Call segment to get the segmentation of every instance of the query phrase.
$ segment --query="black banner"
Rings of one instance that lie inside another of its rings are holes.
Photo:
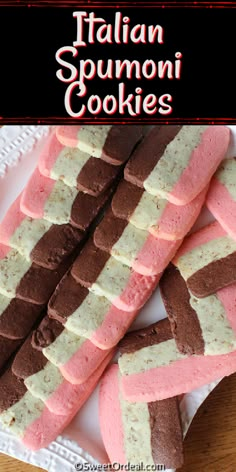
[[[145,121],[150,122],[221,122],[236,121],[236,91],[234,74],[235,64],[235,43],[236,6],[233,2],[217,3],[197,3],[163,2],[145,3],[79,2],[10,2],[0,2],[0,42],[1,46],[0,105],[0,123],[59,123],[65,122],[76,123],[80,121],[86,123],[133,122]]]

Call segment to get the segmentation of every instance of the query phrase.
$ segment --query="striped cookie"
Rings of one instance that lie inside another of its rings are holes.
[[[155,237],[148,232],[137,228],[127,221],[115,217],[110,209],[106,214],[94,233],[94,243],[100,249],[109,253],[116,259],[141,274],[148,276],[160,274],[163,271],[175,254],[181,243],[181,240],[173,241],[169,241]]]
[[[26,302],[17,298],[11,299],[0,294],[0,335],[12,340],[21,339],[25,338],[28,334],[38,318],[39,318],[43,310],[43,306],[38,305]]]
[[[24,259],[16,250],[0,244],[0,294],[11,299],[16,297],[31,303],[34,303],[40,305],[45,305],[48,301],[60,280],[72,263],[73,255],[65,261],[55,270],[51,270],[40,267],[39,266]]]
[[[47,407],[52,412],[59,415],[67,415],[76,408],[79,410],[92,392],[95,386],[111,358],[112,353],[107,356],[98,368],[86,382],[80,385],[73,385],[65,380],[59,369],[46,359],[42,352],[34,349],[31,344],[31,336],[25,342],[16,356],[12,365],[12,371],[17,377],[23,379],[28,391],[35,397],[40,399]]]
[[[232,239],[220,225],[217,221],[188,236],[184,242],[173,260],[173,264],[177,266],[189,289],[194,296],[201,298],[213,294],[218,290],[226,286],[236,282],[236,241]]]
[[[219,222],[221,225],[233,239],[236,239],[236,158],[224,160],[212,180],[206,201],[206,205],[211,212]]]
[[[94,126],[88,125],[80,125],[78,126],[59,126],[56,130],[56,134],[58,139],[63,145],[71,147],[78,148],[82,151],[96,158],[100,158],[115,166],[120,165],[126,162],[135,146],[143,137],[144,127],[140,125],[122,125],[108,126],[98,125]]]
[[[179,126],[166,125],[153,128],[133,154],[125,169],[125,179],[152,194],[168,200],[177,205],[185,205],[194,199],[207,185],[226,153],[229,144],[230,134],[229,129],[223,126]]]
[[[236,351],[222,355],[200,355],[190,356],[180,353],[172,336],[170,324],[167,318],[144,329],[129,333],[121,342],[121,356],[119,359],[119,367],[121,374],[121,383],[122,393],[125,399],[132,402],[149,402],[161,400],[189,392],[218,379],[232,374],[236,369]]]
[[[101,349],[109,349],[115,346],[123,336],[137,315],[137,311],[126,312],[120,310],[104,297],[97,296],[75,281],[69,272],[64,277],[57,287],[49,302],[48,309],[49,317],[57,320],[62,323],[66,329],[77,335],[88,339],[94,344]]]
[[[77,228],[83,230],[87,230],[99,213],[103,208],[111,194],[111,190],[109,189],[97,198],[91,196],[82,192],[78,192],[77,189],[69,187],[60,181],[55,181],[41,175],[38,169],[36,169],[29,180],[27,185],[22,194],[21,201],[21,211],[26,215],[32,218],[42,218],[54,224],[65,224],[70,223]]]
[[[15,249],[28,261],[34,262],[40,266],[50,269],[55,269],[82,243],[85,236],[83,232],[75,228],[68,224],[60,225],[55,225],[43,219],[33,219],[21,212],[20,207],[21,196],[19,196],[11,206],[5,216],[0,225],[0,243]]]
[[[109,350],[102,350],[97,347],[87,339],[76,335],[64,328],[62,324],[46,316],[33,334],[32,339],[32,344],[35,349],[42,351],[43,355],[55,366],[58,367],[64,378],[73,384],[80,384],[86,381],[94,373],[105,358],[109,354]]]
[[[0,379],[0,388],[1,392],[0,403],[0,421],[1,425],[16,436],[28,448],[32,450],[38,450],[48,446],[65,428],[71,421],[77,412],[77,406],[67,415],[56,415],[47,408],[42,401],[31,395],[24,384],[23,380],[16,377],[9,368]]]
[[[188,354],[194,354],[217,355],[229,353],[236,349],[236,323],[234,314],[236,309],[236,284],[228,286],[220,290],[215,294],[201,299],[191,296],[188,291],[186,284],[178,269],[171,264],[164,274],[160,282],[160,287],[163,301],[171,324],[172,332],[181,353]]]
[[[59,142],[54,132],[47,142],[39,158],[38,166],[41,174],[54,180],[60,180],[70,187],[74,187],[91,195],[97,196],[104,192],[112,183],[117,177],[120,170],[119,166],[113,166],[100,159],[97,159],[76,148],[66,147]]]
[[[71,273],[75,280],[98,296],[104,296],[115,305],[118,309],[126,311],[135,311],[141,308],[150,296],[157,285],[160,275],[150,276],[146,276],[136,273],[130,268],[124,265],[105,252],[97,248],[90,239],[81,253],[74,263],[72,267]]]
[[[148,231],[154,236],[168,240],[182,239],[188,233],[198,216],[203,205],[206,193],[206,188],[192,201],[185,205],[178,206],[171,203],[164,199],[152,195],[143,189],[123,180],[122,180],[119,185],[115,194],[112,200],[112,210],[115,216],[130,222],[137,228]]]
[[[104,444],[110,460],[113,463],[126,464],[142,464],[149,467],[161,464],[169,469],[180,467],[183,463],[183,442],[178,403],[177,398],[171,398],[157,402],[147,403],[131,403],[126,401],[123,397],[120,386],[120,377],[119,370],[117,365],[112,365],[107,371],[102,379],[99,392],[99,417],[102,436]]]

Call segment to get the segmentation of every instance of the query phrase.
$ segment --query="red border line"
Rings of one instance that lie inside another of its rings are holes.
[[[0,121],[1,125],[18,124],[39,124],[52,124],[94,124],[95,121],[97,125],[98,124],[137,124],[141,122],[149,124],[187,124],[185,123],[194,124],[230,124],[228,123],[236,124],[236,117],[226,118],[228,117],[220,118],[216,118],[212,117],[206,118],[168,118],[168,120],[165,118],[148,118],[142,117],[134,119],[121,117],[121,118],[112,119],[93,117],[95,118],[85,118],[82,120],[76,120],[65,117],[60,117],[56,116],[58,117],[42,118],[22,117],[18,118],[10,118],[6,119],[0,116]]]
[[[72,0],[65,2],[66,1],[61,1],[31,0],[17,0],[13,1],[9,0],[0,0],[0,6],[11,7],[43,7],[68,8],[73,7],[81,8],[81,7],[90,9],[93,8],[103,8],[116,9],[124,7],[135,8],[204,8],[236,8],[235,2],[145,2],[134,2],[130,3],[126,1],[121,0],[118,4],[113,2],[101,1],[100,2],[94,1],[90,1],[86,2],[82,1]]]

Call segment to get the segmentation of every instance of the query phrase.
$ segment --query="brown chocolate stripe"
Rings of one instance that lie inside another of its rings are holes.
[[[125,335],[125,336],[119,344],[119,350],[121,354],[133,353],[138,350],[147,347],[166,341],[173,338],[170,325],[169,320],[166,318],[151,325],[147,327],[142,329],[136,330]]]
[[[18,340],[14,340],[6,338],[2,336],[0,336],[0,370],[1,370],[14,352],[15,352],[22,342],[22,340],[16,339]],[[2,395],[1,389],[0,385],[0,391]]]
[[[25,379],[30,376],[37,373],[42,370],[46,365],[48,361],[44,355],[40,352],[32,347],[31,340],[31,336],[27,338],[27,339],[16,355],[12,365],[12,371],[14,375],[22,379]]]
[[[63,278],[57,287],[50,300],[48,306],[48,313],[49,317],[54,319],[62,323],[66,323],[67,320],[76,310],[83,302],[89,293],[88,289],[82,286],[74,280],[70,272],[68,272]]]
[[[0,335],[1,335],[10,339],[22,339],[26,337],[34,325],[36,321],[39,317],[43,310],[43,306],[30,303],[15,298],[11,300],[9,304],[0,317]]]
[[[27,391],[26,387],[23,380],[16,377],[12,372],[10,366],[7,371],[0,377],[0,393],[1,391],[0,400],[0,413],[1,413],[7,410],[23,398],[23,397]]]
[[[42,305],[47,304],[52,294],[62,277],[71,265],[74,259],[75,254],[73,254],[68,258],[55,270],[51,270],[40,267],[33,263],[29,269],[19,283],[16,289],[16,297],[35,304]]]
[[[31,253],[31,260],[35,263],[42,267],[49,269],[56,269],[75,249],[78,245],[82,243],[85,237],[85,233],[73,227],[69,224],[64,224],[62,225],[52,225],[49,229],[38,242],[34,248]]]
[[[124,230],[128,224],[128,222],[124,220],[117,218],[113,213],[110,208],[106,213],[104,217],[101,222],[96,229],[94,235],[94,242],[97,247],[104,251],[110,253],[111,249],[120,238]]]
[[[112,209],[115,216],[122,219],[129,221],[140,201],[144,192],[144,190],[124,180],[122,180],[119,185],[115,194],[112,200]]]
[[[77,177],[77,188],[81,191],[86,192],[90,195],[94,196],[98,196],[102,193],[108,188],[109,188],[113,181],[117,178],[120,171],[120,167],[111,165],[100,159],[95,158],[91,157],[86,163],[81,170]]]
[[[32,346],[35,350],[40,351],[42,351],[43,348],[47,347],[54,342],[57,337],[62,333],[64,329],[62,324],[57,321],[46,316],[42,321],[36,330],[33,332],[31,340]],[[66,345],[65,348],[66,350]]]
[[[172,264],[170,264],[164,273],[159,283],[162,299],[164,304],[170,321],[172,333],[175,339],[178,348],[181,353],[190,355],[195,354],[199,355],[204,354],[204,341],[200,324],[196,313],[190,304],[190,295],[186,284],[178,269]]]
[[[152,452],[154,463],[159,464],[164,464],[167,469],[172,468],[176,469],[182,466],[184,461],[183,452],[183,436],[177,397],[171,398],[160,401],[148,403],[148,407],[150,418],[151,440]]]
[[[218,290],[226,286],[236,282],[236,252],[233,253],[222,259],[212,262],[198,271],[187,279],[187,285],[192,294],[199,298],[205,297],[214,293]]]
[[[117,126],[112,126],[107,136],[105,143],[104,143],[102,155],[101,154],[102,159],[114,165],[119,165],[126,162],[134,148],[137,144],[143,137],[145,131],[145,127],[141,125],[115,125]]]
[[[157,126],[152,129],[137,148],[125,168],[124,174],[126,180],[138,186],[143,187],[143,184],[164,153],[166,147],[176,136],[182,127],[178,125],[164,125],[162,126]]]
[[[104,267],[110,257],[110,255],[96,247],[91,239],[90,239],[72,266],[71,273],[74,278],[78,282],[83,286],[89,288],[97,279]]]
[[[104,207],[112,193],[112,187],[96,198],[90,195],[80,192],[78,194],[73,203],[71,211],[71,224],[75,227],[80,229],[86,231]]]

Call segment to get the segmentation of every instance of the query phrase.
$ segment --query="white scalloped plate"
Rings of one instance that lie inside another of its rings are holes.
[[[87,462],[92,465],[102,463],[109,463],[103,444],[99,428],[98,413],[98,387],[90,398],[61,436],[51,443],[48,448],[35,452],[29,451],[10,433],[0,427],[0,451],[25,462],[38,466],[50,472],[70,472],[75,471],[75,464]],[[41,150],[52,127],[46,126],[5,126],[0,129],[0,221],[10,205],[21,191],[35,167]],[[219,380],[183,396],[180,405],[184,433],[185,435],[199,407],[209,394],[221,380]],[[167,316],[160,297],[159,290],[157,290],[140,314],[131,328],[140,328]],[[230,157],[236,154],[236,126],[231,126],[232,133],[231,145],[228,153]],[[210,220],[211,216],[205,209],[194,227],[200,227]]]

